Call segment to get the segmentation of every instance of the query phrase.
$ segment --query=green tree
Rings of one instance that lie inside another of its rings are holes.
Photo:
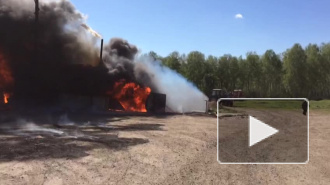
[[[321,52],[322,59],[321,61],[320,68],[321,73],[325,74],[324,75],[322,81],[323,79],[322,85],[323,83],[322,87],[323,97],[326,98],[330,98],[330,85],[329,87],[330,81],[330,72],[329,74],[330,68],[330,43],[325,43],[327,44],[322,44],[320,48]]]
[[[180,73],[182,72],[181,70],[181,66],[182,64],[180,60],[180,56],[178,52],[174,51],[176,52],[173,52],[168,56],[163,59],[163,61],[164,65],[165,65],[173,70],[174,70]]]
[[[248,54],[247,52],[247,57],[246,59],[248,71],[247,72],[247,93],[251,96],[256,96],[260,97],[262,89],[261,83],[262,79],[262,67],[261,63],[260,58],[255,52],[249,52]]]
[[[184,72],[185,76],[199,88],[201,89],[202,88],[203,78],[205,74],[205,57],[203,53],[196,51],[192,51],[194,52],[190,52],[187,57],[187,61]]]
[[[210,95],[213,89],[216,87],[217,83],[217,77],[216,73],[217,63],[218,62],[216,57],[212,56],[208,56],[208,57],[205,64],[205,68],[204,72],[205,74],[203,78],[203,83],[202,88],[205,94]]]
[[[261,61],[262,59],[263,76],[263,80],[260,85],[262,85],[262,89],[264,96],[269,97],[279,97],[282,93],[281,94],[282,88],[281,82],[282,80],[282,63],[278,55],[272,50],[267,50],[264,55],[263,54]]]
[[[151,50],[148,54],[148,56],[152,58],[154,60],[162,60],[162,57],[157,54],[156,52],[152,51]]]
[[[322,56],[320,50],[318,46],[314,44],[309,44],[306,48],[305,50],[307,58],[306,60],[307,62],[307,74],[308,82],[306,83],[308,88],[308,97],[311,98],[317,98],[321,96],[322,96],[323,84],[323,83],[327,82],[325,81],[327,72],[322,69],[323,65],[322,66],[323,61]]]
[[[248,68],[246,60],[242,58],[242,57],[241,55],[238,59],[239,72],[238,75],[238,85],[237,85],[239,89],[241,89],[245,91],[246,89],[248,78]]]
[[[231,91],[236,89],[239,76],[240,70],[239,72],[239,68],[238,59],[235,57],[231,57],[229,63],[229,77],[230,81],[229,86],[229,90],[231,90]]]
[[[155,60],[162,60],[164,65],[180,73],[193,83],[206,94],[210,94],[213,88],[220,88],[229,90],[242,89],[247,97],[282,97],[288,95],[292,97],[325,98],[330,98],[330,67],[330,43],[325,43],[320,46],[313,44],[309,44],[305,50],[297,43],[291,48],[281,54],[277,54],[272,50],[268,50],[261,56],[253,52],[247,53],[246,58],[236,57],[226,54],[218,58],[213,56],[208,56],[206,60],[204,54],[198,51],[191,52],[187,55],[179,53],[175,51],[163,58],[152,51],[144,55],[151,57]]]
[[[308,88],[307,90],[306,84],[308,83],[307,72],[307,66],[306,57],[307,59],[305,52],[301,46],[302,45],[296,44],[284,54],[284,61],[283,65],[284,71],[283,83],[286,90],[292,97],[306,97],[308,93],[307,92]]]
[[[229,88],[230,80],[230,76],[229,67],[230,61],[232,57],[232,56],[228,54],[224,54],[226,55],[221,56],[218,61],[217,73],[218,81],[219,82],[218,85],[220,88],[227,89]]]

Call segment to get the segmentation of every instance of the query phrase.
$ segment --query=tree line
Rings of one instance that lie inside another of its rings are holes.
[[[310,44],[304,49],[300,44],[295,44],[283,53],[277,54],[272,50],[267,50],[264,54],[260,55],[254,52],[248,52],[245,58],[241,57],[236,57],[228,54],[218,57],[212,55],[205,57],[204,54],[198,51],[193,51],[186,55],[174,52],[163,58],[152,51],[148,55],[156,60],[162,61],[162,64],[176,71],[185,77],[194,84],[207,95],[211,95],[212,89],[218,88],[230,91],[237,89],[241,89],[246,97],[302,97],[312,99],[330,98],[330,43],[325,43],[320,45]]]

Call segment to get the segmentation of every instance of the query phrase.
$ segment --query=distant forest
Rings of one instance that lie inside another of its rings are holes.
[[[173,52],[166,57],[158,56],[155,52],[151,51],[148,55],[156,60],[160,60],[165,65],[181,74],[194,84],[207,95],[211,95],[212,89],[219,88],[229,91],[236,89],[242,89],[244,93],[245,97],[302,97],[312,99],[330,98],[330,43],[320,45],[310,44],[304,49],[300,44],[295,44],[289,49],[282,53],[277,54],[272,50],[267,50],[264,54],[260,55],[254,52],[247,53],[245,59],[241,56],[237,57],[227,54],[219,57],[213,56],[204,57],[206,56],[198,51],[193,51],[186,55]]]

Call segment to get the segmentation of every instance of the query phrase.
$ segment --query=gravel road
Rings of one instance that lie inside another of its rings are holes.
[[[48,128],[67,134],[53,135],[48,135],[39,130],[38,134],[25,132],[4,131],[4,127],[0,129],[0,184],[87,184],[245,184],[322,184],[326,185],[330,183],[330,149],[329,145],[330,137],[330,114],[323,112],[310,112],[310,162],[305,165],[221,165],[217,161],[217,126],[215,117],[199,115],[180,115],[156,117],[113,117],[102,120],[102,124],[93,124],[82,126],[67,126],[59,128]],[[220,118],[234,124],[242,119],[236,116]],[[290,112],[290,120],[300,117],[299,112]],[[254,116],[261,118],[265,115],[262,111],[253,111]],[[284,114],[274,112],[272,116],[276,117]],[[234,133],[228,132],[226,137],[232,137]]]

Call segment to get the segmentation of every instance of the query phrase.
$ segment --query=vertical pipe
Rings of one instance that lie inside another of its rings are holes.
[[[102,60],[103,57],[102,58],[103,47],[103,39],[101,39],[101,43],[100,56],[100,63],[104,62],[103,61],[103,58]]]

